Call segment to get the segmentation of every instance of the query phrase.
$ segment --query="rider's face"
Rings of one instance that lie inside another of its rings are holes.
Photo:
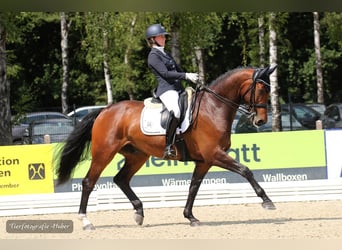
[[[165,45],[166,38],[165,35],[160,35],[155,37],[155,41],[162,47],[166,46]]]

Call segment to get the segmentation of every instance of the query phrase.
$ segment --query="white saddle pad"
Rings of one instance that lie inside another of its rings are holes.
[[[162,128],[160,123],[161,117],[162,105],[160,104],[151,104],[150,102],[151,98],[152,97],[148,98],[144,101],[145,105],[143,109],[141,114],[140,125],[142,132],[147,135],[165,135],[166,133],[166,129]],[[181,134],[179,133],[183,133],[189,128],[190,122],[190,105],[191,107],[189,100],[191,99],[191,95],[188,91],[188,107],[186,111],[185,117],[179,129],[178,127],[176,133]]]

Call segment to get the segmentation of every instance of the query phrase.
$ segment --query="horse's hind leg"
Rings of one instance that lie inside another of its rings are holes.
[[[85,177],[82,182],[82,193],[79,211],[79,216],[83,223],[83,230],[94,230],[95,228],[92,223],[87,219],[86,213],[89,197],[96,183],[102,172],[109,163],[113,158],[113,153],[108,152],[106,153],[100,150],[96,153],[92,153],[92,159],[89,171]]]
[[[140,200],[134,192],[130,186],[130,181],[136,172],[141,168],[148,158],[149,156],[139,151],[135,151],[134,153],[124,154],[125,158],[125,164],[118,173],[113,179],[116,185],[120,188],[130,201],[133,206],[135,210],[135,220],[138,225],[142,225],[144,217],[143,206],[142,202]]]

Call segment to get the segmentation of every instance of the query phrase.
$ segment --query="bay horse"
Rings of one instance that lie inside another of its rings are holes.
[[[190,185],[186,204],[182,215],[190,221],[191,226],[199,225],[200,221],[194,216],[192,210],[195,199],[203,179],[212,166],[217,166],[236,173],[246,178],[255,191],[256,195],[262,199],[262,206],[266,209],[275,209],[275,206],[264,190],[255,179],[251,170],[246,166],[238,162],[228,155],[227,151],[231,145],[231,126],[236,113],[241,103],[246,106],[245,111],[249,113],[255,127],[267,123],[267,104],[270,92],[270,82],[269,77],[277,66],[264,68],[240,67],[227,72],[216,79],[209,86],[203,85],[196,91],[191,126],[181,136],[184,140],[190,158],[195,162],[195,166]],[[142,226],[144,217],[143,204],[131,188],[130,181],[151,155],[162,158],[165,145],[165,135],[146,135],[142,133],[140,126],[140,115],[144,105],[142,101],[126,100],[111,105],[102,110],[91,113],[82,120],[68,137],[62,149],[57,168],[58,184],[62,184],[69,180],[75,167],[91,144],[91,162],[89,170],[82,182],[82,192],[79,213],[84,229],[96,229],[86,216],[86,211],[89,197],[101,173],[118,152],[126,158],[124,165],[112,180],[122,190],[132,204],[135,211],[135,222]],[[176,160],[181,160],[179,153]]]

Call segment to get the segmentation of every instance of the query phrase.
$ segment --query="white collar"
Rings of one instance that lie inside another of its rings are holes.
[[[166,54],[164,50],[164,47],[162,47],[154,45],[153,48],[155,48],[162,52],[164,54]]]

